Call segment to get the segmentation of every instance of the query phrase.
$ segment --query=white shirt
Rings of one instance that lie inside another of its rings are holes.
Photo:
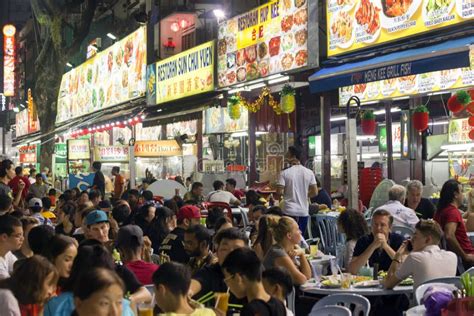
[[[294,216],[309,216],[309,200],[308,196],[309,186],[316,185],[316,179],[313,172],[309,169],[301,165],[294,165],[282,171],[281,172],[277,185],[285,187],[283,196],[284,200],[284,209],[283,211],[285,215]]]
[[[430,245],[425,247],[422,251],[411,252],[395,273],[396,277],[401,280],[406,278],[412,276],[414,280],[414,286],[415,288],[427,280],[444,277],[453,277],[456,275],[457,265],[457,257],[455,253],[448,251],[442,250],[436,245]]]
[[[215,191],[210,192],[206,198],[206,201],[211,202],[221,202],[229,204],[235,204],[240,201],[231,193],[227,191],[219,190]]]
[[[12,290],[6,289],[0,289],[0,297],[1,315],[4,316],[21,316],[19,305],[17,300],[11,291]]]
[[[3,257],[0,256],[0,280],[3,279],[9,278],[11,273],[13,272],[13,266],[16,261],[17,261],[17,257],[10,252],[9,252]]]
[[[394,226],[405,226],[414,229],[419,220],[414,210],[403,205],[400,201],[391,200],[382,205],[374,211],[381,210],[385,210],[389,212],[392,216],[394,220],[393,223]]]

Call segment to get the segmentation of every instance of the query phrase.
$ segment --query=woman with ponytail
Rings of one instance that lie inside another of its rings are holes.
[[[276,244],[271,247],[265,256],[263,263],[265,268],[268,269],[274,267],[283,267],[289,272],[295,285],[301,285],[308,281],[311,277],[311,268],[309,263],[305,256],[305,251],[297,245],[302,241],[302,236],[298,225],[295,220],[290,217],[284,216],[279,219],[277,223],[271,223],[271,231]]]

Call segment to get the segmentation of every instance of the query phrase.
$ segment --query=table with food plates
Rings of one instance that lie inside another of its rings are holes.
[[[338,284],[333,284],[322,282],[316,282],[312,280],[302,285],[301,288],[303,295],[307,294],[314,295],[326,295],[346,293],[358,294],[364,296],[377,296],[398,295],[402,294],[411,295],[413,294],[413,285],[401,285],[397,286],[392,289],[384,289],[379,280],[369,280],[370,277],[353,276],[353,283],[349,288],[343,288]],[[354,282],[354,281],[361,280],[358,282]]]

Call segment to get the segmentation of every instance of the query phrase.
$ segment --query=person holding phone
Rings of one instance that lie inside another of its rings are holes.
[[[411,276],[414,281],[414,287],[416,288],[427,280],[444,277],[452,277],[456,275],[457,263],[457,257],[455,253],[440,249],[439,244],[443,233],[438,223],[433,220],[421,220],[417,223],[415,232],[410,240],[405,241],[400,247],[393,258],[390,268],[384,282],[384,287],[391,289],[407,277]]]

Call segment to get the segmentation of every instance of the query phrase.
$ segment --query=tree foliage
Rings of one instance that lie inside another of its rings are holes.
[[[42,165],[51,168],[54,149],[54,134],[57,111],[57,102],[60,85],[65,65],[72,56],[77,53],[82,43],[88,34],[96,11],[98,0],[31,0],[31,5],[36,26],[36,40],[38,44],[38,54],[35,60],[35,75],[32,89],[37,107],[41,130],[41,152],[40,161]],[[71,39],[66,40],[66,34],[73,34]]]

